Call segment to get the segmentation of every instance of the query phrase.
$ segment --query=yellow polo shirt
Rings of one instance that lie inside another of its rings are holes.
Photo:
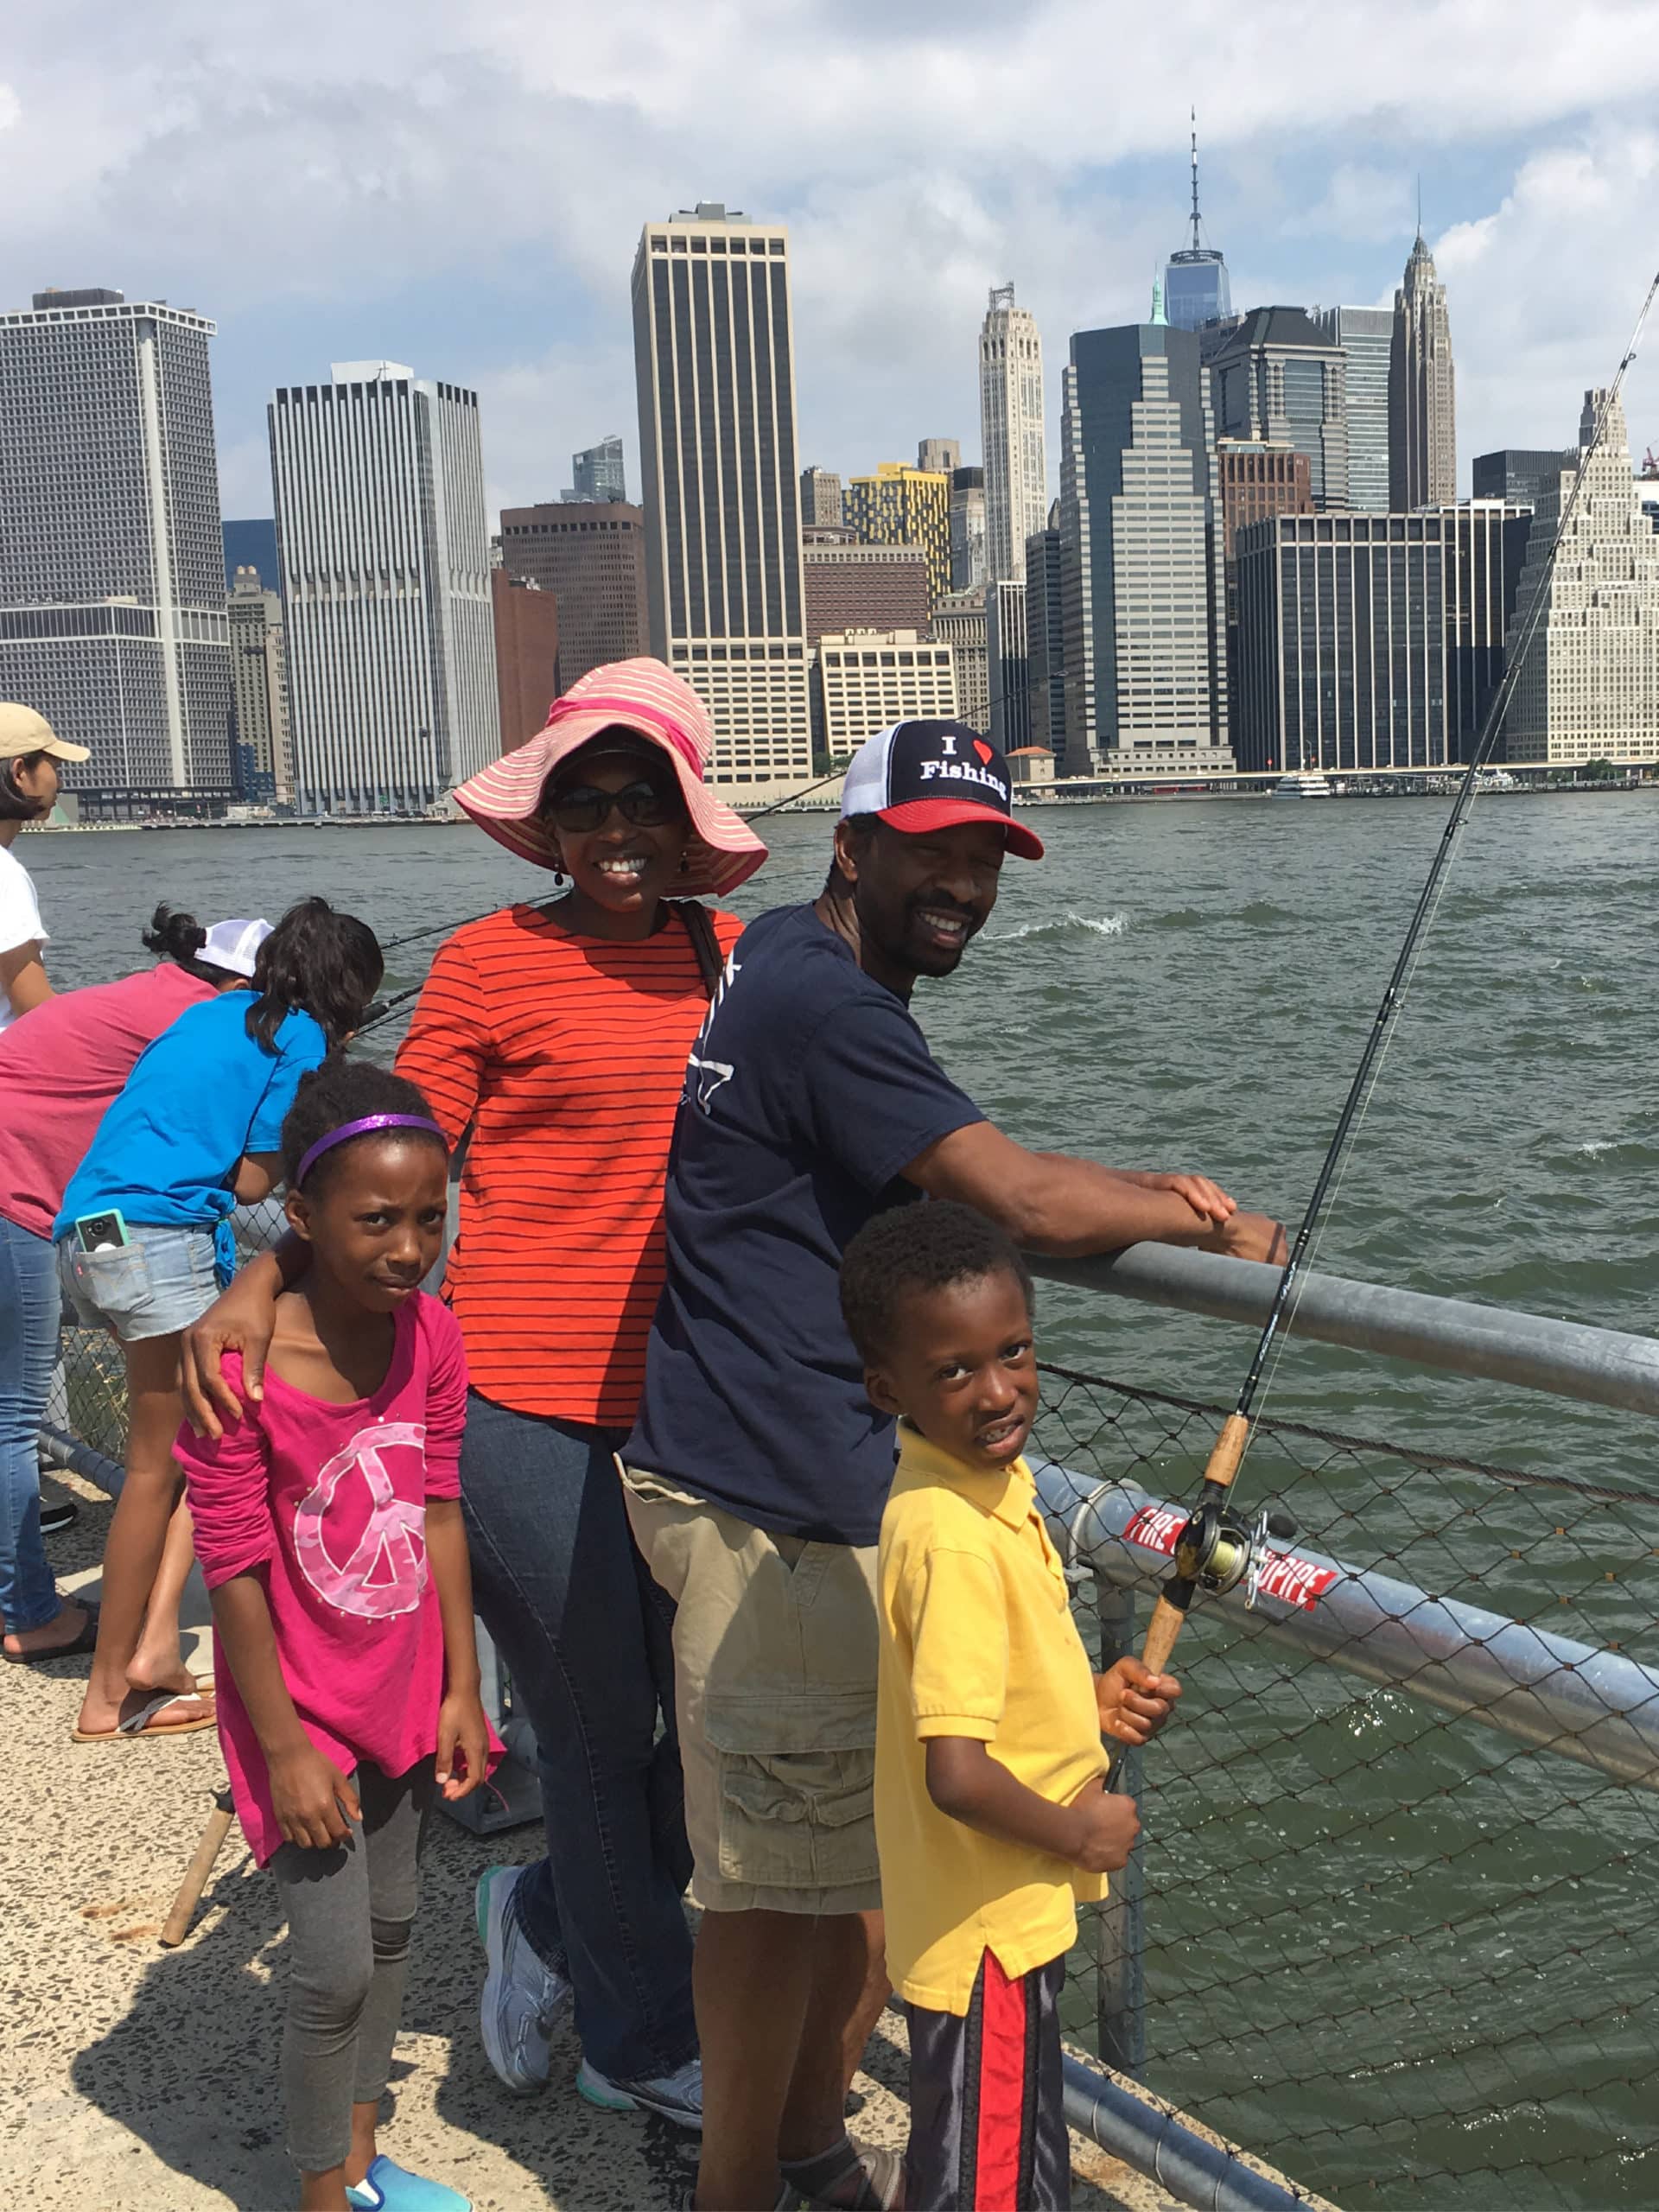
[[[899,1459],[880,1531],[879,1575],[880,1650],[874,1802],[891,1980],[905,1999],[931,2010],[965,2015],[982,1954],[988,1948],[1010,1978],[1051,1961],[1076,1940],[1076,1901],[1104,1897],[1107,1880],[1028,1847],[995,1840],[939,1811],[926,1790],[925,1741],[938,1735],[981,1739],[1018,1780],[1053,1802],[1065,1802],[1106,1769],[1090,1663],[1071,1614],[1063,1570],[1040,1518],[1031,1471],[1022,1459],[1001,1471],[981,1471],[943,1452],[901,1422]]]

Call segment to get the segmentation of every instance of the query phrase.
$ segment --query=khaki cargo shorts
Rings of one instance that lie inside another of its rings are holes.
[[[878,1645],[875,1550],[772,1536],[712,1505],[667,1491],[653,1475],[621,1469],[633,1535],[654,1578],[675,1602],[676,1699],[688,1834],[696,1863],[691,1895],[708,1911],[762,1910],[810,1915],[875,1910],[881,1903],[873,1808]]]

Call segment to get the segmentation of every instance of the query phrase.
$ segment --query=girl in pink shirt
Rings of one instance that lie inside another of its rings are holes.
[[[458,1800],[484,1781],[492,1741],[480,1700],[469,1572],[457,1493],[467,1377],[459,1328],[448,1310],[418,1288],[440,1254],[445,1216],[447,1146],[418,1090],[372,1064],[334,1058],[304,1079],[282,1131],[289,1224],[311,1248],[310,1268],[279,1303],[263,1391],[216,1442],[182,1429],[176,1444],[216,1622],[219,1732],[238,1815],[257,1859],[277,1876],[289,1922],[287,2012],[282,2062],[289,2139],[306,2212],[361,2206],[391,2212],[465,2212],[466,2198],[378,2155],[375,2131],[403,1999],[422,1828],[435,1795]]]

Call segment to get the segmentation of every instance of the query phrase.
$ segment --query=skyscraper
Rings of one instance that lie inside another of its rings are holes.
[[[1326,337],[1342,348],[1345,363],[1344,382],[1348,440],[1349,507],[1357,512],[1384,512],[1389,511],[1390,493],[1389,385],[1395,318],[1389,310],[1344,306],[1316,311],[1312,319]]]
[[[1544,566],[1557,535],[1562,539],[1535,633],[1520,666],[1506,723],[1509,760],[1580,765],[1597,757],[1624,762],[1659,760],[1659,544],[1633,480],[1623,405],[1604,391],[1586,393],[1578,448],[1538,506],[1511,626],[1511,639],[1521,639],[1545,589]],[[1591,454],[1598,416],[1606,410],[1601,442]],[[1562,524],[1576,484],[1578,501]]]
[[[1189,331],[1231,314],[1230,280],[1222,251],[1204,245],[1199,205],[1196,116],[1194,111],[1191,143],[1192,247],[1172,253],[1166,266],[1164,290],[1164,310],[1170,327]]]
[[[238,570],[245,567],[257,572],[263,584],[275,590],[280,583],[280,565],[274,519],[258,518],[245,519],[225,518],[222,524],[226,593],[234,591]]]
[[[1402,516],[1281,516],[1242,529],[1236,542],[1238,618],[1232,710],[1233,744],[1241,768],[1267,772],[1448,767],[1466,758],[1503,666],[1506,634],[1533,524],[1522,507],[1478,501]]]
[[[1560,449],[1502,449],[1474,457],[1471,472],[1473,496],[1478,499],[1498,499],[1540,506],[1547,491],[1554,488],[1564,463],[1576,465],[1577,448],[1564,453]]]
[[[1065,766],[1065,711],[1059,503],[1052,505],[1046,528],[1028,539],[1027,550],[1027,586],[1028,718],[1030,741],[1047,746]]]
[[[1230,766],[1223,619],[1223,546],[1213,425],[1197,335],[1156,322],[1074,334],[1064,378],[1060,518],[1067,773],[1087,772],[1090,767],[1223,769]]]
[[[548,503],[501,512],[502,565],[511,576],[534,583],[557,601],[559,630],[558,665],[560,683],[565,690],[595,667],[647,652],[645,566],[645,518],[640,507],[623,500],[586,504]]]
[[[1210,360],[1211,392],[1217,435],[1294,448],[1308,457],[1311,493],[1316,509],[1345,509],[1350,503],[1346,360],[1343,349],[1299,308],[1273,305],[1246,314]]]
[[[489,535],[475,392],[420,378],[401,363],[372,360],[332,364],[330,382],[277,389],[268,409],[276,512],[283,574],[296,801],[301,811],[408,815],[429,810],[448,790],[498,757],[500,741],[491,594]]]
[[[986,524],[986,581],[1023,581],[1027,538],[1042,527],[1047,507],[1042,350],[1034,317],[1016,305],[1012,283],[992,289],[980,340],[980,382]]]
[[[955,438],[927,437],[918,441],[916,467],[925,472],[951,474],[962,465],[960,442]]]
[[[282,601],[257,569],[244,566],[234,575],[227,607],[232,652],[233,715],[233,780],[238,797],[286,805],[292,802],[293,788]]]
[[[1389,373],[1390,508],[1397,512],[1452,502],[1456,499],[1455,407],[1453,366],[1446,298],[1420,227],[1395,300]]]
[[[565,502],[601,501],[626,501],[623,442],[620,435],[611,434],[594,447],[572,454],[573,486],[561,495]]]
[[[715,740],[712,779],[755,798],[776,795],[809,776],[810,746],[791,308],[785,228],[753,222],[719,203],[702,203],[643,228],[632,280],[652,650],[697,690],[711,714]]]
[[[951,593],[936,603],[931,625],[931,638],[951,647],[959,718],[976,732],[988,731],[989,702],[985,594],[982,591]]]
[[[837,528],[842,524],[842,490],[840,474],[812,465],[803,470],[801,476],[801,517],[803,526]]]
[[[987,573],[984,472],[982,467],[963,466],[952,471],[950,498],[950,588],[955,591],[982,589]]]
[[[1004,582],[986,587],[986,639],[989,737],[1006,754],[1031,743],[1033,736],[1030,716],[1027,583]]]
[[[931,594],[936,601],[951,588],[950,480],[947,475],[915,469],[899,463],[882,462],[873,474],[849,478],[842,493],[843,518],[862,544],[920,545],[927,557]]]
[[[213,322],[159,302],[128,302],[118,290],[92,288],[36,293],[32,308],[0,315],[0,693],[36,707],[64,738],[89,747],[92,759],[63,768],[86,813],[123,816],[203,798],[219,804],[232,794],[232,667],[208,353]]]

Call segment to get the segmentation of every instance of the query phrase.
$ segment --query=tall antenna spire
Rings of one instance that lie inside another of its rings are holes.
[[[1416,232],[1417,239],[1421,244],[1422,238],[1422,207],[1421,171],[1416,176],[1416,192],[1417,211]]]
[[[1191,110],[1192,135],[1191,138],[1192,250],[1196,252],[1201,250],[1198,154],[1196,130],[1196,106]]]

